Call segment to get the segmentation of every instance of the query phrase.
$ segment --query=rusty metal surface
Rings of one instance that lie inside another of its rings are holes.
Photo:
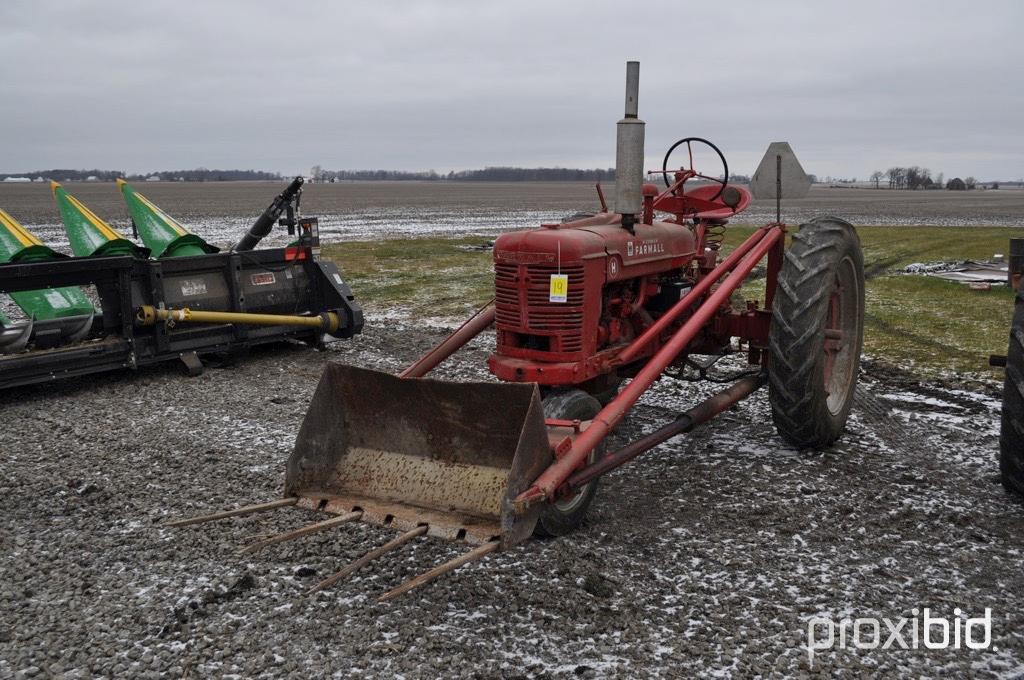
[[[494,323],[496,310],[493,300],[480,309],[442,342],[430,350],[416,361],[401,372],[399,376],[404,378],[411,377],[422,377],[483,331]]]
[[[363,567],[382,556],[427,533],[427,526],[422,525],[401,534],[383,545],[369,551],[334,574],[321,581],[312,588],[305,594],[309,595],[324,589],[350,576]]]
[[[302,506],[340,514],[358,509],[364,511],[363,521],[409,530],[426,521],[430,535],[480,544],[501,535],[503,545],[511,545],[531,535],[537,514],[516,517],[511,511],[511,500],[547,466],[551,456],[538,392],[533,384],[455,383],[426,379],[404,379],[385,373],[333,363],[327,365],[304,420],[287,467],[285,494],[303,496]]]
[[[407,581],[379,597],[377,602],[383,602],[397,597],[413,589],[431,581],[470,562],[478,560],[490,553],[498,550],[500,546],[498,541],[483,544],[464,554]]]
[[[451,462],[391,451],[353,447],[348,450],[345,465],[337,468],[335,481],[340,489],[360,489],[365,496],[430,508],[440,507],[475,515],[494,516],[501,514],[501,501],[509,472],[509,468]],[[459,489],[457,494],[451,494],[452,488]]]
[[[532,534],[541,510],[539,507],[527,513],[517,514],[514,508],[514,501],[553,461],[548,432],[545,424],[543,408],[538,390],[532,385],[528,385],[533,392],[524,419],[520,437],[512,464],[502,505],[501,524],[501,548],[505,549],[528,539]]]
[[[251,554],[269,546],[321,532],[359,519],[362,513],[355,511],[343,515],[275,535],[256,542],[242,549],[242,554]]]
[[[221,519],[246,515],[298,504],[299,499],[293,496],[265,503],[251,505],[207,515],[182,519],[166,522],[163,526],[172,527],[179,527],[215,521]]]
[[[339,515],[359,510],[363,513],[360,521],[401,531],[409,530],[421,524],[428,524],[428,535],[448,540],[479,544],[493,539],[502,533],[501,523],[496,519],[477,518],[469,515],[419,507],[392,501],[382,501],[359,495],[334,496],[309,492],[301,498],[298,507]]]
[[[679,416],[675,420],[614,452],[608,454],[602,459],[575,473],[568,478],[563,488],[563,494],[571,493],[600,476],[627,463],[643,453],[675,436],[691,431],[695,427],[706,422],[739,401],[747,397],[766,383],[766,376],[763,372],[756,375],[741,378],[724,390],[713,395]]]

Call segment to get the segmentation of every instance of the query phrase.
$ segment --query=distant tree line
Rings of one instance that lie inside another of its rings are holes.
[[[341,170],[337,171],[323,170],[318,166],[314,166],[311,172],[310,178],[317,182],[348,181],[434,181],[444,179],[444,177],[433,170],[425,171],[369,170]]]
[[[12,177],[18,177],[36,180],[45,180],[50,179],[72,181],[82,181],[92,178],[97,181],[113,181],[117,178],[126,176],[123,171],[94,169],[88,170],[56,169],[29,172],[0,174],[0,181]]]
[[[130,181],[143,181],[151,177],[156,177],[165,181],[185,181],[190,182],[256,180],[281,180],[281,173],[252,170],[225,170],[198,168],[190,170],[172,170],[138,174],[126,173],[120,170],[49,169],[24,173],[12,173],[0,174],[0,181],[10,177],[19,177],[34,180],[85,181],[113,181],[118,178],[124,178]]]
[[[876,188],[880,188],[882,181],[886,180],[889,189],[900,190],[939,189],[944,188],[952,190],[973,190],[979,185],[975,177],[969,177],[962,179],[958,177],[944,183],[944,176],[941,172],[933,179],[930,169],[917,166],[902,167],[896,166],[885,171],[877,170],[870,175],[870,179],[874,184]],[[993,188],[998,188],[998,183],[993,183]]]
[[[314,166],[312,173],[314,181],[407,181],[411,180],[426,181],[493,181],[497,182],[522,181],[609,181],[614,180],[614,169],[533,168],[503,167],[492,167],[476,170],[452,171],[446,174],[437,173],[433,170],[417,172],[388,170],[348,170],[330,171]]]
[[[125,179],[139,181],[155,176],[166,181],[181,181],[192,182],[215,181],[248,181],[279,180],[283,179],[281,173],[255,170],[228,169],[224,170],[216,169],[200,168],[189,170],[175,170],[159,171],[151,173],[128,175]]]
[[[886,173],[890,189],[905,189],[910,190],[929,189],[941,184],[942,180],[940,175],[937,182],[932,178],[930,169],[917,166],[899,167],[889,168]]]
[[[450,172],[446,177],[451,180],[466,181],[587,181],[593,182],[600,181],[612,181],[616,178],[614,168],[601,169],[543,168],[488,167],[480,170],[469,170],[457,172]]]

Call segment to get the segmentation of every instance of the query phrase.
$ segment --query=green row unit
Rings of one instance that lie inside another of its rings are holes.
[[[5,305],[0,316],[0,390],[102,372],[135,369],[164,362],[182,362],[191,375],[202,370],[202,356],[236,356],[255,346],[288,341],[319,347],[329,338],[344,339],[362,331],[363,312],[337,266],[320,258],[316,218],[296,218],[303,179],[297,176],[256,219],[240,242],[219,253],[125,183],[117,183],[135,227],[132,234],[118,232],[57,183],[50,184],[74,257],[54,252],[10,216],[0,210],[0,293],[17,301],[29,318],[23,321]],[[254,248],[276,226],[287,226],[290,232],[300,231],[300,244],[293,247]]]
[[[14,292],[9,295],[26,315],[35,320],[48,320],[74,316],[91,315],[95,312],[93,305],[80,287],[69,286],[27,291]],[[14,262],[21,263],[41,262],[67,258],[47,246],[4,211],[0,208],[0,263]],[[5,325],[9,325],[9,320],[0,319]]]
[[[150,250],[136,245],[110,226],[56,182],[51,182],[51,187],[74,255],[79,257],[132,255],[140,257],[149,257]]]
[[[124,181],[118,178],[117,183],[139,235],[147,247],[156,258],[192,256],[218,252],[219,249],[206,243],[203,239],[192,233]]]
[[[191,256],[217,252],[216,248],[188,230],[124,181],[118,179],[117,184],[145,247],[136,245],[104,221],[56,182],[50,184],[74,255],[79,257],[130,256],[148,258],[154,252],[157,258]],[[93,314],[93,306],[80,287],[59,287],[13,293],[11,297],[30,319],[43,320]],[[35,262],[52,260],[64,257],[44,244],[6,212],[0,209],[0,262]],[[0,325],[10,326],[10,319],[0,312]]]

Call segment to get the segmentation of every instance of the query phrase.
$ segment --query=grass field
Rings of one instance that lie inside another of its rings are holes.
[[[862,241],[868,278],[865,353],[877,359],[927,374],[965,373],[999,377],[987,364],[988,355],[1005,353],[1008,328],[1013,305],[1013,292],[1004,288],[976,292],[963,285],[921,276],[909,276],[898,273],[903,266],[918,261],[982,259],[1007,251],[1008,239],[1021,233],[1015,228],[891,227],[859,227],[858,232]],[[492,297],[491,252],[469,249],[482,243],[481,237],[465,237],[351,242],[324,247],[326,255],[340,263],[358,297],[369,308],[402,307],[419,316],[464,316]],[[752,231],[741,226],[729,230],[725,248],[736,245]],[[750,299],[763,295],[763,281],[751,281],[740,293]]]

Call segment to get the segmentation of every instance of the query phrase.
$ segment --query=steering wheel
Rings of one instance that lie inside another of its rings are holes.
[[[697,137],[688,137],[679,140],[669,148],[664,158],[662,172],[666,187],[670,187],[672,183],[669,178],[668,163],[673,152],[681,145],[686,144],[689,155],[689,170],[693,172],[693,164],[692,143],[697,142],[708,146],[719,156],[724,172],[724,180],[695,172],[695,176],[721,184],[719,190],[707,200],[713,201],[719,198],[727,185],[729,174],[727,162],[721,150],[711,142],[705,139]]]

